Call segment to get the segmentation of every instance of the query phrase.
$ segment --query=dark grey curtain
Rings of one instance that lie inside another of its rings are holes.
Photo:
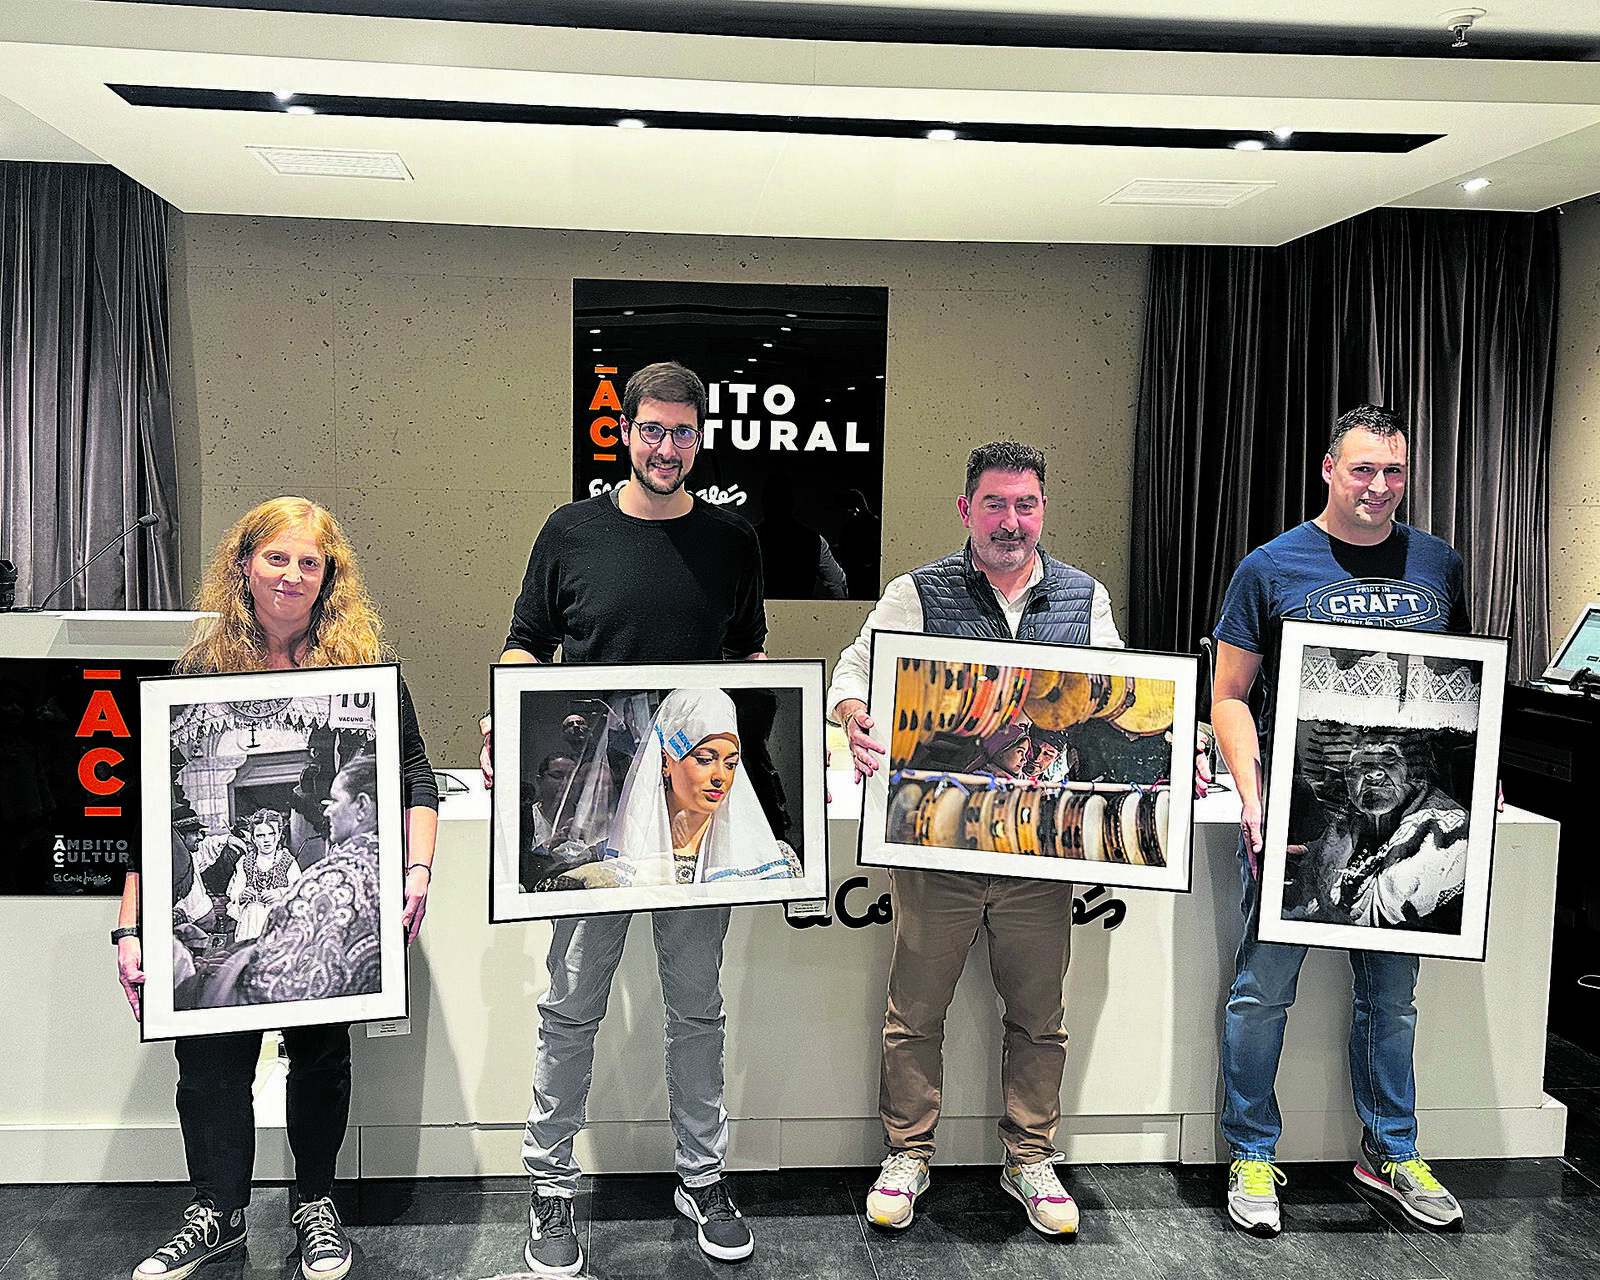
[[[17,603],[36,603],[96,550],[147,511],[161,516],[157,528],[138,531],[51,603],[53,608],[179,608],[176,453],[170,412],[164,202],[109,166],[0,163],[0,402],[4,508],[0,556],[17,564]]]
[[[1244,553],[1321,510],[1327,494],[1319,473],[1332,421],[1346,408],[1365,401],[1394,407],[1409,423],[1412,475],[1402,519],[1451,543],[1464,557],[1475,630],[1511,637],[1511,678],[1536,675],[1547,662],[1547,508],[1558,265],[1556,216],[1385,210],[1367,214],[1277,249],[1157,248],[1152,255],[1137,430],[1129,640],[1138,646],[1191,652],[1214,627],[1226,585]]]

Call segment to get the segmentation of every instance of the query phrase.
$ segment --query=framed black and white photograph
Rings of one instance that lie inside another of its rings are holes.
[[[1503,639],[1288,620],[1284,622],[1262,864],[1260,937],[1267,941],[1484,960],[1495,826],[1498,755],[1507,648]]]
[[[858,861],[863,865],[958,871],[1187,892],[1190,887],[1194,776],[1197,658],[1036,642],[877,632],[872,641],[870,714],[888,748],[888,761],[866,782]]]
[[[594,664],[502,665],[492,668],[493,762],[490,875],[490,923],[612,912],[824,898],[827,893],[823,664],[810,661],[628,665]]]
[[[402,925],[404,860],[399,744],[399,670],[393,664],[154,679],[141,682],[140,774],[143,788],[141,922],[145,974],[143,1040],[406,1016],[407,979]]]

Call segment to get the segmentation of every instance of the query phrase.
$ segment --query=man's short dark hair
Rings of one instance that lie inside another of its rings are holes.
[[[1344,437],[1354,430],[1360,429],[1382,438],[1391,439],[1396,437],[1406,441],[1406,427],[1399,414],[1393,410],[1370,404],[1361,404],[1349,410],[1337,419],[1331,434],[1328,449],[1328,457],[1338,460]]]
[[[640,369],[629,378],[623,394],[623,413],[631,421],[635,420],[639,404],[646,399],[672,404],[690,404],[696,409],[697,423],[703,425],[707,405],[707,394],[704,384],[698,375],[678,362],[666,361],[652,364]]]
[[[378,797],[377,780],[377,762],[375,756],[362,754],[353,758],[343,766],[335,777],[334,782],[342,782],[344,790],[353,799],[360,794],[366,794],[376,807]]]
[[[1044,487],[1046,475],[1046,460],[1041,451],[1016,441],[997,441],[974,448],[969,456],[967,464],[965,492],[968,499],[972,497],[983,474],[990,470],[1014,472],[1031,471],[1037,475],[1041,491]]]
[[[555,759],[565,759],[571,761],[576,765],[573,757],[564,752],[552,752],[541,760],[537,769],[537,776],[541,777],[549,775],[551,765]]]

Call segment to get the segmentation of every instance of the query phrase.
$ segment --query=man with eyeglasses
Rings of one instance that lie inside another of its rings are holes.
[[[698,455],[707,397],[701,378],[682,365],[668,361],[641,368],[626,384],[619,430],[632,475],[620,488],[561,507],[549,517],[532,550],[501,662],[550,662],[558,645],[564,662],[652,663],[762,657],[766,631],[760,555],[755,530],[739,516],[695,498],[684,486]],[[525,1262],[536,1276],[575,1276],[585,1264],[571,1209],[580,1174],[572,1146],[584,1122],[596,1037],[632,916],[621,913],[555,920],[548,958],[549,988],[539,1002],[540,1032],[522,1157],[533,1181]],[[699,1248],[715,1260],[736,1261],[752,1254],[753,1238],[721,1179],[729,1135],[724,1095],[724,1018],[719,972],[730,909],[724,905],[653,913],[652,924],[666,1012],[666,1065],[670,1118],[676,1138],[676,1209],[696,1223]],[[485,717],[484,773],[492,782]]]

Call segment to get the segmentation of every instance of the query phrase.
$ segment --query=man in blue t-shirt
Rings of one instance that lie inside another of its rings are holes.
[[[1453,632],[1469,630],[1461,558],[1441,540],[1394,520],[1407,480],[1407,440],[1399,417],[1389,410],[1365,404],[1338,418],[1321,468],[1329,497],[1322,513],[1252,552],[1241,562],[1228,588],[1214,638],[1218,640],[1212,714],[1219,746],[1231,769],[1242,803],[1240,847],[1245,928],[1223,1026],[1222,1061],[1225,1095],[1221,1126],[1231,1152],[1228,1209],[1233,1222],[1256,1235],[1273,1236],[1281,1229],[1277,1186],[1286,1180],[1273,1162],[1282,1123],[1273,1085],[1305,947],[1261,942],[1257,936],[1266,746],[1261,726],[1271,726],[1283,618]],[[1413,1056],[1417,956],[1351,950],[1354,990],[1350,1045],[1352,1091],[1364,1129],[1355,1175],[1363,1183],[1394,1197],[1411,1218],[1433,1227],[1460,1225],[1463,1212],[1417,1153]],[[1259,674],[1265,696],[1259,720],[1247,700]]]

